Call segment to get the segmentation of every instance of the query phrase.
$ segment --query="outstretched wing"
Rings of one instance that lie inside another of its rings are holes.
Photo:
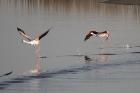
[[[108,40],[109,38],[109,32],[107,31],[102,31],[104,32],[99,32],[99,37],[105,38],[105,40]]]
[[[107,32],[107,35],[106,40],[108,40],[110,36],[110,35],[109,31],[105,31]]]
[[[92,36],[94,35],[90,33],[92,32],[89,32],[86,36],[84,40],[85,41],[87,40]]]
[[[50,27],[48,30],[39,36],[39,40],[48,34],[48,33],[51,29]]]
[[[31,41],[31,38],[27,35],[25,34],[27,33],[23,32],[25,31],[17,27],[17,31],[25,38],[30,41]]]
[[[7,76],[13,73],[13,71],[11,71],[9,72],[4,74],[0,76],[0,77]]]

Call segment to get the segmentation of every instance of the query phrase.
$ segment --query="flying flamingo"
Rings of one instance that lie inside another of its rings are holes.
[[[42,34],[37,36],[37,37],[33,39],[28,35],[23,31],[25,30],[20,29],[22,28],[17,27],[17,30],[19,33],[24,39],[23,38],[22,42],[30,45],[35,47],[36,51],[36,60],[35,69],[34,69],[29,72],[37,74],[39,73],[41,68],[40,65],[39,57],[40,57],[39,53],[40,49],[40,40],[45,36],[46,36],[51,29],[52,28],[50,28]],[[25,39],[26,39],[26,40],[25,41]]]
[[[101,38],[105,38],[106,41],[109,37],[109,32],[107,31],[100,32],[94,31],[89,31],[89,32],[86,36],[84,40],[85,41],[87,41],[90,37],[94,35],[95,36],[97,36]]]

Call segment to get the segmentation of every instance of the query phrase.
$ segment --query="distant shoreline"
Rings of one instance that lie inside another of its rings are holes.
[[[140,5],[140,0],[105,0],[107,1],[103,1],[102,3],[106,3],[115,4],[119,4],[132,5]]]

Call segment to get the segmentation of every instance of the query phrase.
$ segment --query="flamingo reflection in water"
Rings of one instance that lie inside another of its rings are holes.
[[[107,64],[109,61],[109,55],[107,54],[99,54],[95,57],[90,57],[86,55],[85,57],[84,55],[85,62],[88,63],[92,63],[103,64]]]

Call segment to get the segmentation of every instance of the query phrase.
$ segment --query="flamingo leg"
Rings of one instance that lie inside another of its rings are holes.
[[[40,55],[40,45],[37,45],[35,48],[35,69],[37,73],[38,74],[39,74],[41,69],[40,58],[39,59]]]

